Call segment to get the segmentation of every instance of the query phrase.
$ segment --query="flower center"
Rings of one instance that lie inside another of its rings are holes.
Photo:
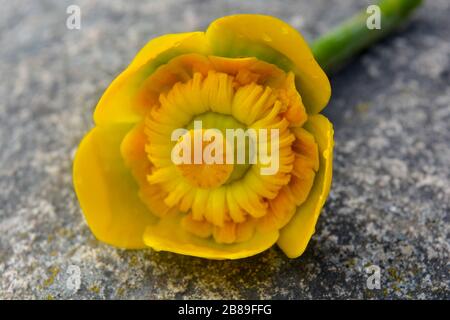
[[[237,120],[231,115],[221,114],[222,113],[208,111],[199,115],[195,116],[186,127],[189,130],[194,128],[194,123],[200,121],[203,129],[216,129],[220,131],[223,135],[224,139],[224,144],[228,143],[225,141],[226,135],[226,129],[241,129],[245,130],[247,127],[242,123]],[[245,163],[239,163],[235,160],[234,163],[233,170],[225,183],[230,183],[237,180],[241,179],[245,174],[250,167],[250,165],[248,161]],[[239,141],[235,138],[234,145],[234,161],[236,158],[237,150],[247,148],[245,144],[246,141]],[[246,149],[244,154],[248,155],[248,150]],[[248,160],[247,156],[246,160]]]
[[[226,163],[226,146],[222,143],[213,139],[210,141],[203,140],[205,130],[201,129],[192,129],[177,141],[177,148],[183,151],[180,152],[188,152],[187,156],[183,155],[187,159],[186,163],[177,164],[177,168],[180,172],[189,182],[193,186],[205,189],[215,188],[224,184],[232,174],[234,165],[230,163]]]
[[[145,151],[152,165],[151,173],[145,177],[150,187],[156,186],[162,190],[157,196],[162,205],[187,214],[182,226],[191,233],[203,238],[211,236],[219,243],[230,243],[243,241],[244,235],[251,236],[257,226],[263,230],[283,227],[310,190],[315,174],[310,160],[306,153],[315,142],[301,127],[307,117],[299,95],[296,91],[293,73],[281,74],[269,81],[270,72],[259,77],[246,77],[243,71],[227,73],[211,70],[206,73],[194,72],[190,80],[177,82],[167,91],[159,94],[157,103],[146,116],[144,129],[147,139]],[[297,146],[298,152],[291,147],[297,139],[296,133],[307,144]],[[262,171],[275,163],[276,170],[267,175]],[[276,143],[272,143],[272,130],[276,130]],[[217,65],[224,67],[229,60],[221,63]]]

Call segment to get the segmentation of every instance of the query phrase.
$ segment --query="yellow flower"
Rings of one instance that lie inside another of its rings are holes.
[[[290,26],[273,17],[258,15],[236,15],[221,18],[213,22],[206,31],[162,36],[151,41],[140,51],[130,65],[112,83],[100,99],[94,114],[95,127],[83,138],[76,155],[73,172],[75,189],[83,212],[92,231],[99,240],[123,248],[150,248],[212,259],[236,259],[250,256],[266,250],[276,243],[290,257],[297,257],[303,253],[315,229],[315,225],[330,188],[332,169],[333,129],[329,121],[319,113],[328,102],[331,91],[328,79],[316,62],[302,36]],[[183,141],[172,141],[172,132],[178,128],[185,128],[190,135],[195,135],[194,121],[202,121],[203,129],[279,129],[279,170],[273,175],[261,175],[262,163],[230,164],[174,164],[171,151]]]

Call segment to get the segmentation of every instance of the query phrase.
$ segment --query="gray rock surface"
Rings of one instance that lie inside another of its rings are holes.
[[[276,247],[255,257],[237,261],[210,261],[163,252],[119,250],[97,241],[90,232],[81,214],[71,183],[72,157],[81,138],[92,125],[92,111],[104,89],[150,38],[166,33],[203,29],[215,18],[232,13],[247,12],[266,13],[280,17],[302,31],[309,41],[370,2],[357,0],[279,1],[228,1],[176,0],[158,1],[14,1],[0,0],[0,25],[0,242],[0,298],[62,299],[249,298],[432,298],[449,299],[450,115],[450,3],[446,0],[428,1],[406,27],[364,54],[332,79],[334,94],[326,112],[335,124],[336,140],[333,186],[330,197],[318,223],[317,230],[305,254],[298,259],[290,260]],[[79,4],[82,12],[81,30],[69,30],[65,27],[66,9],[69,4]],[[381,271],[381,289],[368,290],[366,267],[377,264]],[[80,287],[75,291],[72,271],[80,271]]]

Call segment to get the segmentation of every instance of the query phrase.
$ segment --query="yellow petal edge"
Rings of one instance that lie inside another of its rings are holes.
[[[290,221],[280,232],[280,237],[277,243],[287,256],[291,258],[296,258],[302,254],[315,231],[315,226],[322,208],[326,201],[331,186],[332,176],[333,147],[334,143],[333,136],[334,133],[332,125],[327,118],[319,114],[310,117],[304,128],[314,135],[319,147],[319,155],[320,163],[319,170],[316,176],[314,184],[306,201],[298,208],[296,213]]]
[[[125,165],[120,152],[120,144],[123,138],[131,128],[129,125],[118,125],[106,127],[95,127],[83,138],[76,155],[73,168],[73,183],[83,212],[89,226],[96,237],[103,242],[122,248],[145,248],[142,236],[147,225],[156,222],[156,218],[151,214],[138,197],[138,187],[129,170]]]

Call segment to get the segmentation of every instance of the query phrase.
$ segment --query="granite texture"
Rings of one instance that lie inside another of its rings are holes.
[[[307,39],[311,40],[357,10],[365,7],[370,2],[357,0],[281,1],[204,1],[200,0],[162,1],[14,1],[0,0],[0,25],[0,275],[0,299],[101,299],[284,298],[388,298],[449,299],[450,115],[450,3],[446,0],[427,1],[406,27],[364,54],[332,78],[333,96],[326,113],[335,124],[335,159],[332,191],[317,225],[317,230],[302,258],[290,260],[276,247],[254,257],[237,261],[210,261],[163,252],[119,250],[99,242],[93,237],[83,218],[73,190],[71,172],[73,155],[81,138],[92,126],[92,111],[105,88],[148,40],[160,34],[204,29],[215,18],[232,13],[249,12],[266,13],[280,17],[302,31]],[[67,7],[70,3],[80,5],[82,13],[81,30],[68,30],[65,25]],[[366,267],[377,264],[381,270],[381,289],[368,290]],[[80,271],[80,286],[77,291],[72,272],[74,267]]]

